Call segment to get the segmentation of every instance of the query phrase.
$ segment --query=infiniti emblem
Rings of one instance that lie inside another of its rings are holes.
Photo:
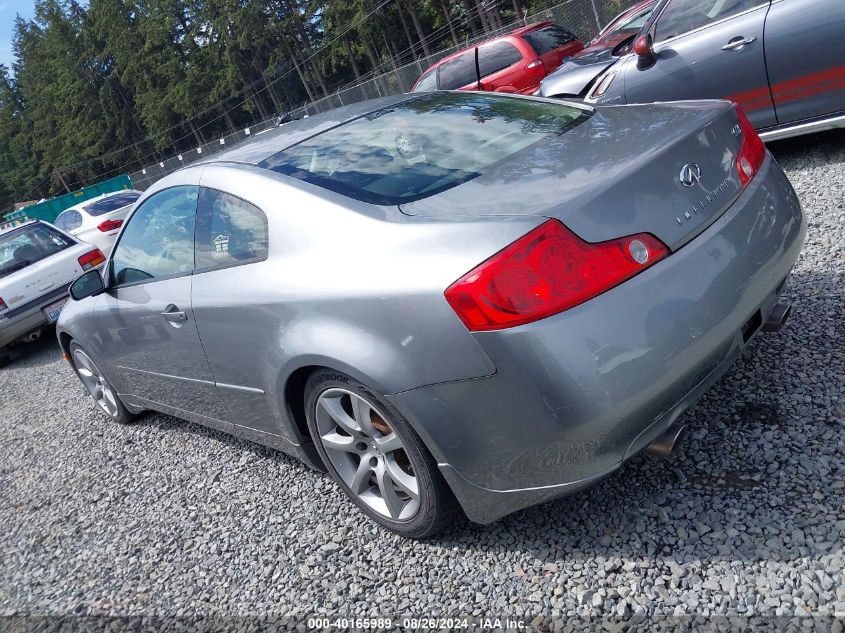
[[[679,179],[683,186],[687,187],[691,187],[700,180],[701,172],[699,165],[695,163],[690,163],[683,166],[680,172]]]

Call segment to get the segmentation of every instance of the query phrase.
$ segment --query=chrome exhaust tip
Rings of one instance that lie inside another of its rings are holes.
[[[681,443],[686,436],[687,428],[685,424],[676,424],[666,431],[645,448],[645,452],[654,455],[658,456],[664,459],[668,459],[674,451]]]
[[[784,303],[778,302],[773,307],[769,313],[766,321],[763,325],[762,330],[765,332],[777,332],[783,327],[791,314],[792,307],[791,303]]]
[[[22,339],[26,342],[32,342],[36,341],[40,338],[41,334],[41,330],[37,330],[33,332],[32,332]]]

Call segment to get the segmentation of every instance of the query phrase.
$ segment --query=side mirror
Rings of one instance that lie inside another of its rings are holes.
[[[633,48],[638,57],[637,68],[641,70],[651,67],[656,61],[657,57],[654,51],[652,37],[648,32],[636,38]]]
[[[74,281],[69,288],[69,293],[72,299],[78,301],[84,298],[98,294],[105,290],[105,286],[102,275],[100,270],[96,269],[85,273]]]

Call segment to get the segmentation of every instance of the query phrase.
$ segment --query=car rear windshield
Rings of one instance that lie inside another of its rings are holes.
[[[85,206],[84,208],[89,215],[98,216],[118,209],[129,205],[135,202],[141,195],[136,192],[120,193],[100,199]]]
[[[388,205],[412,202],[437,194],[479,176],[489,167],[544,139],[562,135],[591,116],[591,111],[569,105],[503,95],[454,92],[426,94],[377,111],[329,130],[284,150],[263,161],[260,166],[365,202]]]
[[[75,243],[72,239],[44,224],[38,223],[23,226],[4,234],[0,235],[0,277],[4,277],[14,272],[55,254],[69,247]]]
[[[525,33],[522,36],[532,47],[538,55],[543,55],[551,51],[566,45],[576,39],[575,35],[556,25],[550,25],[546,27]]]

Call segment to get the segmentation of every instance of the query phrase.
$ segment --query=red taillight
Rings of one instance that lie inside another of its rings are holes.
[[[599,243],[586,243],[556,220],[549,220],[510,245],[465,275],[445,290],[446,299],[467,327],[474,331],[507,328],[544,318],[576,306],[610,289],[651,266],[669,253],[667,247],[651,234],[643,233]]]
[[[105,261],[105,257],[99,249],[95,249],[82,255],[77,259],[82,269],[86,271],[101,264]]]
[[[97,228],[102,232],[107,232],[112,231],[118,229],[122,225],[123,221],[122,219],[112,219],[110,220],[106,220],[99,224]]]
[[[763,164],[765,157],[765,146],[753,126],[748,119],[740,105],[735,104],[737,114],[742,134],[742,143],[736,160],[736,164],[741,186],[746,186]]]
[[[7,309],[7,307],[3,299],[1,297],[0,300],[0,311],[3,311]]]
[[[544,64],[542,60],[538,58],[534,60],[525,66],[525,71],[529,74],[533,76],[542,78],[546,76],[546,69]]]

